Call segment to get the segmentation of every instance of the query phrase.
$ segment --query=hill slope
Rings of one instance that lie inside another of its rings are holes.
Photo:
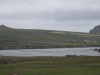
[[[33,46],[50,46],[65,45],[100,45],[100,35],[89,34],[87,33],[74,32],[60,31],[48,30],[44,30],[28,29],[15,29],[4,26],[0,26],[0,46],[22,46],[26,45]]]

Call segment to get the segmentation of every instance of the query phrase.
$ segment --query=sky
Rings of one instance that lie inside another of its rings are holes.
[[[37,29],[54,30],[66,31],[83,32],[88,32],[95,26],[100,25],[100,0],[0,0],[0,24],[3,24],[7,26],[12,28],[29,29]]]

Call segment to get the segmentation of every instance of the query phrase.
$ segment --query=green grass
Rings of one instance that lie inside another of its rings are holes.
[[[76,32],[60,31],[48,30],[44,30],[28,29],[17,29],[9,28],[4,26],[0,26],[0,45],[9,45],[14,46],[12,45],[21,46],[25,45],[38,46],[49,46],[53,45],[51,46],[56,45],[66,45],[70,44],[68,45],[72,44],[75,45],[79,44],[90,45],[100,45],[100,35],[91,34],[87,33]],[[85,42],[84,40],[90,40],[89,42]],[[6,41],[6,42],[3,41],[7,40]]]
[[[8,75],[14,73],[16,73],[20,75],[100,75],[100,59],[99,61],[100,57],[0,57],[0,61],[2,59],[9,60],[9,64],[4,65],[0,65],[0,75]]]

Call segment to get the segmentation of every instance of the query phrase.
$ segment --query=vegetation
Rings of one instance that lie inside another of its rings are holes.
[[[4,56],[6,57],[0,56],[0,75],[10,75],[14,73],[20,75],[91,75],[100,75],[100,57],[98,56],[93,57],[85,56],[77,56],[73,57],[68,56],[64,57],[10,57]],[[100,35],[90,34],[86,33],[74,32],[61,31],[45,30],[26,29],[15,29],[7,27],[3,25],[1,25],[0,28],[0,46],[22,46],[26,45],[33,46],[52,46],[75,45],[100,45]]]
[[[7,27],[3,25],[1,25],[0,28],[0,46],[22,46],[26,45],[33,46],[50,46],[65,45],[100,45],[100,35],[91,34],[87,33],[74,32],[62,31],[46,30],[29,29],[15,29]]]
[[[0,60],[9,60],[8,63],[9,64],[4,64],[0,65],[0,75],[9,75],[13,73],[15,73],[19,75],[100,75],[100,57],[84,57],[86,56],[82,57],[81,56],[77,57],[0,57]]]

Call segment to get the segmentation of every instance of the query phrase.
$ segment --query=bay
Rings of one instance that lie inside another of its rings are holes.
[[[11,56],[24,57],[38,56],[63,56],[70,55],[74,55],[81,56],[79,55],[93,56],[100,56],[100,53],[96,52],[98,51],[94,51],[92,50],[96,48],[92,47],[89,47],[87,48],[61,48],[47,49],[30,49],[16,50],[0,50],[0,55],[3,56]]]

